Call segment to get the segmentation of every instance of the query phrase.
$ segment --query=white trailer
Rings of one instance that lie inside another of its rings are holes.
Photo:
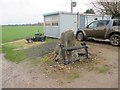
[[[66,31],[69,30],[74,30],[75,34],[78,28],[84,28],[90,23],[97,19],[97,20],[108,19],[106,20],[111,19],[111,16],[110,15],[106,15],[102,16],[104,15],[87,14],[79,14],[75,13],[61,12],[56,12],[52,13],[44,14],[44,32],[47,37],[61,38],[59,37],[61,37],[61,33]]]

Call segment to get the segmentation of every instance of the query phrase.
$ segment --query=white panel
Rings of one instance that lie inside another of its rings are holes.
[[[81,29],[85,27],[85,15],[79,15],[79,20],[80,24],[79,22],[79,28]]]
[[[52,27],[54,26],[47,26],[49,27],[45,27],[45,35],[49,37],[53,37],[57,38],[61,37],[59,35],[59,28],[56,26]]]
[[[67,31],[70,30],[74,30],[75,33],[77,30],[77,15],[67,14],[60,14],[60,32],[61,32],[60,35],[62,34],[61,33]]]
[[[44,23],[50,23],[50,25],[46,25],[45,28],[45,35],[49,37],[53,37],[58,38],[59,36],[59,15],[49,15],[51,16],[46,16],[44,17],[45,21]],[[57,23],[58,21],[58,27],[57,24],[54,23]]]
[[[111,16],[108,15],[103,17],[104,20],[108,20],[111,19]]]

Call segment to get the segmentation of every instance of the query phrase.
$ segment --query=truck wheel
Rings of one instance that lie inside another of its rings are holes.
[[[79,32],[76,37],[77,37],[78,42],[79,41],[83,41],[84,39],[84,34],[81,32]]]
[[[110,36],[110,44],[115,46],[119,46],[120,44],[120,35],[116,34],[114,34]]]

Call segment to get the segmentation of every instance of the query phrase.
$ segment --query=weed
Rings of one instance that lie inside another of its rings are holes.
[[[96,66],[96,71],[99,73],[104,73],[104,74],[108,72],[109,71],[109,67],[104,65],[103,66],[97,67]]]
[[[71,73],[69,77],[69,78],[73,80],[80,77],[79,74],[80,73],[75,72],[77,73]]]

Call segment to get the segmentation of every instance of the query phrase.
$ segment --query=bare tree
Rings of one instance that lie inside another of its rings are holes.
[[[114,2],[110,2],[110,0],[104,0],[104,3],[103,0],[95,0],[97,1],[91,3],[93,4],[95,10],[96,10],[97,13],[105,14],[110,15],[112,15],[112,18],[119,17],[120,17],[120,0],[114,0]]]

